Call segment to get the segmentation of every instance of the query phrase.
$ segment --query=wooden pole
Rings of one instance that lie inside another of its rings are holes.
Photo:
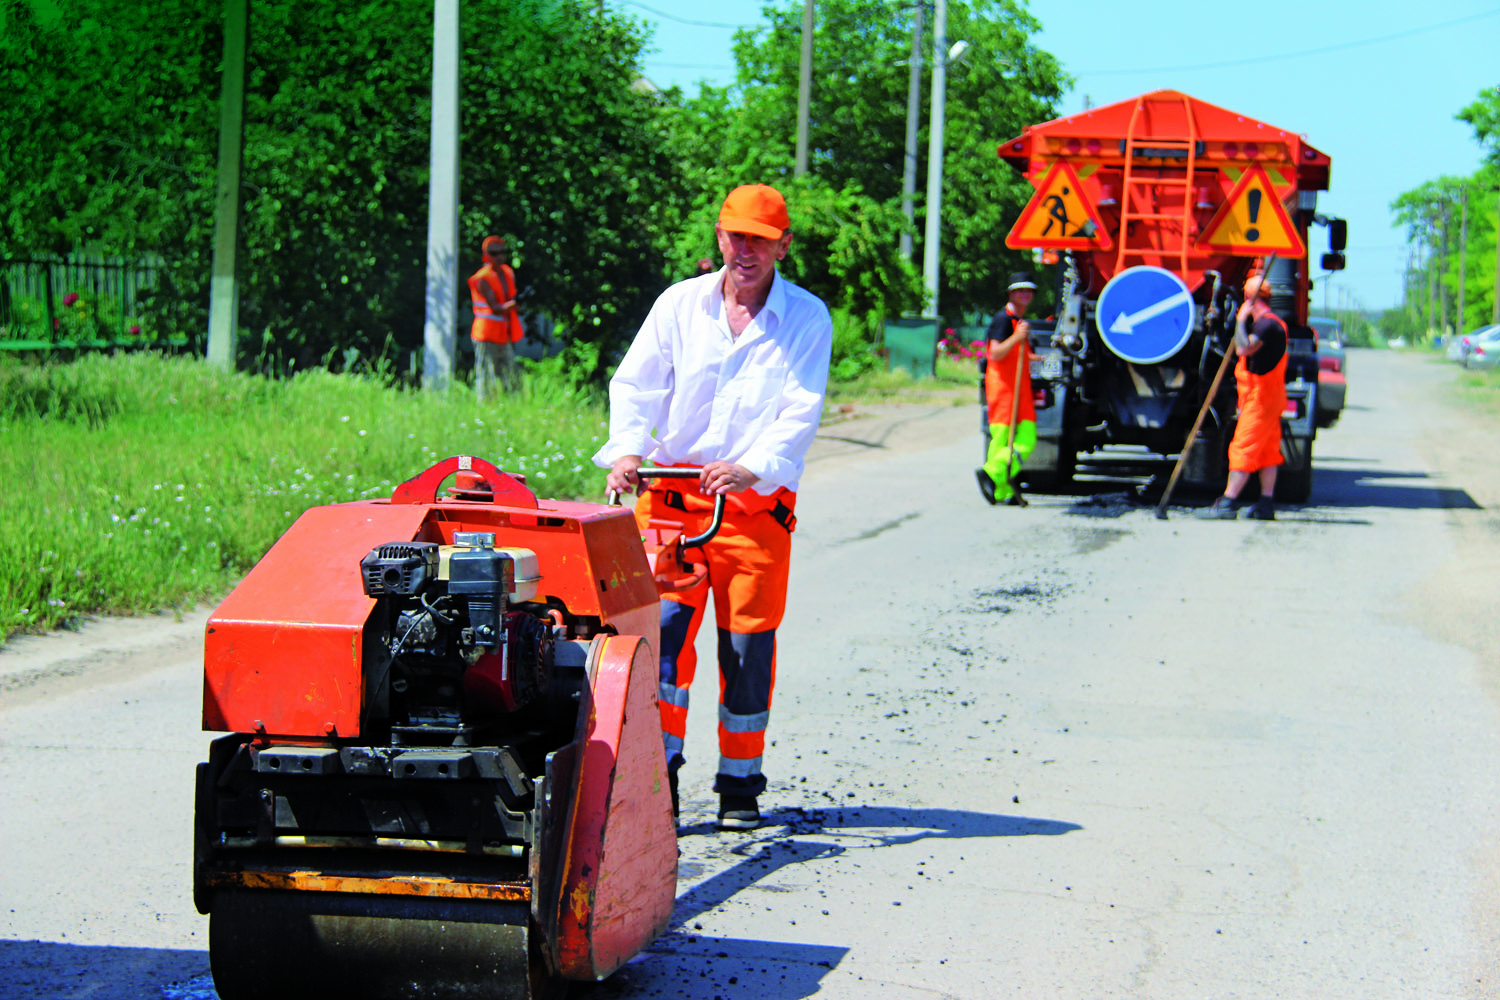
[[[1015,349],[1017,356],[1016,374],[1012,392],[1013,396],[1008,431],[1007,460],[1006,474],[1012,497],[1019,506],[1028,505],[1016,486],[1015,475],[1012,471],[1014,464],[1014,445],[1016,437],[1021,393],[1021,376],[1029,351],[1029,323],[1028,330]]]

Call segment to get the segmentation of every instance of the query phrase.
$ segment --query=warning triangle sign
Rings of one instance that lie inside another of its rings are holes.
[[[1256,163],[1245,172],[1231,189],[1224,203],[1201,232],[1194,244],[1194,250],[1242,256],[1258,256],[1274,252],[1283,257],[1300,258],[1305,255],[1305,247],[1263,167]]]
[[[1111,248],[1112,242],[1095,208],[1085,194],[1073,165],[1059,160],[1052,166],[1023,210],[1006,239],[1006,246],[1013,249],[1034,248],[1051,248],[1071,250],[1101,250]]]

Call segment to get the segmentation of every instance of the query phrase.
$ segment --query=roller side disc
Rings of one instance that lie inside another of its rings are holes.
[[[526,903],[256,889],[230,889],[214,893],[209,930],[210,962],[215,988],[222,1000],[338,1000],[555,1000],[557,996],[530,926],[529,908]]]

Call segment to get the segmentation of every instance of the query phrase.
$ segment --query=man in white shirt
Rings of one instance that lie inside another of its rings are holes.
[[[610,438],[593,459],[608,469],[607,488],[621,492],[642,486],[636,471],[642,464],[703,466],[698,480],[658,480],[642,493],[635,515],[643,529],[652,517],[681,522],[691,535],[707,526],[715,495],[726,494],[724,526],[703,549],[709,578],[696,589],[664,595],[662,603],[659,700],[675,815],[678,771],[682,764],[689,689],[696,667],[694,642],[710,590],[715,599],[720,679],[718,794],[720,828],[752,829],[759,825],[758,797],[766,786],[761,765],[775,673],[775,633],[784,614],[796,494],[805,456],[819,426],[833,340],[829,312],[821,300],[781,277],[776,268],[791,243],[790,222],[782,194],[766,185],[745,185],[733,190],[722,205],[715,233],[725,263],[722,270],[676,283],[660,296],[610,383]]]

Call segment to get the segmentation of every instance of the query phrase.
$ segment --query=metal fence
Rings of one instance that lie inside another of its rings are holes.
[[[0,259],[0,350],[182,346],[186,342],[176,321],[179,304],[163,280],[164,268],[160,258],[133,260],[80,255],[57,259]]]

